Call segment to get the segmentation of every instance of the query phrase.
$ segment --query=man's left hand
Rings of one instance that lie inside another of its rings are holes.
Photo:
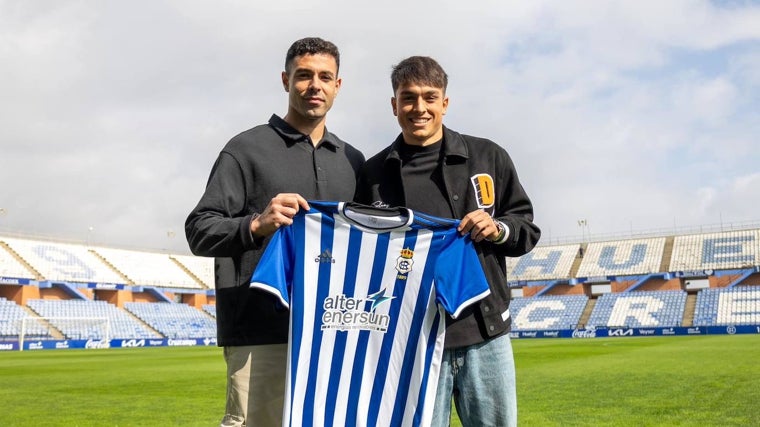
[[[467,214],[462,219],[458,228],[458,231],[463,235],[470,233],[471,239],[476,242],[487,240],[492,241],[499,237],[499,229],[496,224],[494,219],[486,212],[483,210],[476,210]]]

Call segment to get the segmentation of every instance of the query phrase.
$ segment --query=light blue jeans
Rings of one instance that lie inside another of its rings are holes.
[[[435,404],[432,427],[446,427],[450,426],[452,396],[463,427],[517,427],[517,402],[514,359],[509,333],[495,339],[475,345],[444,350]]]

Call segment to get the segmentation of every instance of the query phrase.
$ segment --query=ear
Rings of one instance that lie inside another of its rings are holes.
[[[339,91],[341,87],[342,83],[342,78],[337,78],[336,81],[336,96]]]
[[[397,111],[396,99],[395,97],[391,97],[391,103],[393,114],[394,116],[398,116]]]
[[[442,102],[443,102],[443,109],[442,114],[444,115],[446,114],[449,102],[449,100],[448,96],[445,96]]]
[[[287,92],[289,92],[289,77],[288,75],[284,70],[281,74],[281,78],[284,90]]]

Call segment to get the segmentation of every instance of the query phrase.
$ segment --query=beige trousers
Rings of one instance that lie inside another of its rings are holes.
[[[287,344],[244,346],[224,347],[224,356],[227,366],[227,382],[226,413],[221,423],[221,427],[280,427],[282,423],[282,415],[284,400],[287,357]]]

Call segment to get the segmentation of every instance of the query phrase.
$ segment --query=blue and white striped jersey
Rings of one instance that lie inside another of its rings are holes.
[[[421,426],[430,425],[443,348],[445,327],[444,310],[456,317],[466,306],[488,295],[489,287],[470,238],[456,232],[457,220],[432,217],[403,208],[383,209],[342,202],[309,201],[311,210],[298,212],[292,225],[279,229],[270,242],[251,279],[251,286],[273,292],[290,311],[290,336],[283,426]]]

